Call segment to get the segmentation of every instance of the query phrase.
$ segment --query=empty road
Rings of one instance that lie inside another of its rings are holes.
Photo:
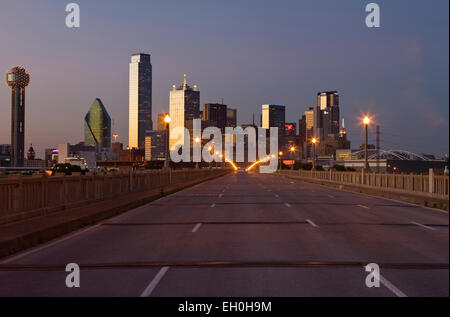
[[[176,193],[98,224],[0,261],[0,296],[287,296],[449,296],[449,215],[445,212],[291,180],[276,176],[255,173],[237,172]],[[68,263],[77,263],[81,268],[80,288],[68,288],[65,283],[66,275],[65,268]],[[367,273],[364,267],[368,262],[380,265],[381,283],[379,288],[366,286]]]

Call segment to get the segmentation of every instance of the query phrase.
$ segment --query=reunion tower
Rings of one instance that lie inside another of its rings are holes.
[[[12,122],[11,127],[11,167],[24,167],[24,142],[25,120],[25,87],[29,86],[30,76],[23,67],[13,67],[6,75],[6,80],[8,85],[11,89]]]

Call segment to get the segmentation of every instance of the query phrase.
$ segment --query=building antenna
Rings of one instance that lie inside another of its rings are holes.
[[[252,123],[253,121],[253,126],[255,126],[255,115],[253,112],[253,118]]]

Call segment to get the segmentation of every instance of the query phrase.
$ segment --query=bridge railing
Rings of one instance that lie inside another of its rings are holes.
[[[428,175],[402,174],[373,173],[361,171],[362,172],[341,172],[330,170],[331,171],[282,170],[277,172],[286,175],[297,176],[301,178],[315,179],[333,182],[339,184],[360,185],[374,188],[387,189],[392,189],[409,193],[420,193],[430,195],[439,198],[449,198],[449,176],[435,175],[431,168]]]
[[[137,171],[126,173],[118,173],[77,175],[65,176],[67,175],[48,176],[44,174],[34,174],[30,177],[25,177],[21,175],[11,175],[7,178],[0,179],[0,223],[7,222],[31,211],[40,211],[73,205],[79,205],[120,196],[130,193],[145,191],[170,185],[186,183],[216,175],[225,174],[226,170],[214,169],[188,169],[184,170],[159,170]]]

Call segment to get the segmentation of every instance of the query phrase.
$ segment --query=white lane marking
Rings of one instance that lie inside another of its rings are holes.
[[[275,194],[275,197],[279,198],[279,195],[277,194]]]
[[[158,273],[150,283],[140,296],[141,297],[149,297],[152,293],[161,280],[167,272],[169,269],[169,267],[165,266],[166,267],[162,267],[160,271]]]
[[[312,221],[308,219],[306,219],[306,223],[307,222],[313,227],[317,228],[318,226]]]
[[[210,208],[214,208],[216,205],[214,202],[210,207]]]
[[[267,189],[268,192],[271,192],[271,189]]]
[[[388,280],[385,278],[380,274],[380,280],[381,284],[382,284],[398,297],[409,297],[399,289]]]
[[[371,209],[369,207],[362,205],[357,205],[358,207],[366,209]]]
[[[223,194],[219,194],[218,198],[222,198]]]
[[[436,229],[422,224],[415,222],[410,222],[413,224],[421,227],[427,229],[435,231]]]
[[[192,229],[192,233],[193,233],[197,232],[200,227],[202,224],[203,223],[199,223]]]
[[[311,190],[312,194],[313,193],[317,192],[315,190]]]
[[[290,207],[292,206],[288,203],[286,203],[284,204],[288,207]]]
[[[327,196],[330,198],[336,198],[334,196],[330,195]]]

